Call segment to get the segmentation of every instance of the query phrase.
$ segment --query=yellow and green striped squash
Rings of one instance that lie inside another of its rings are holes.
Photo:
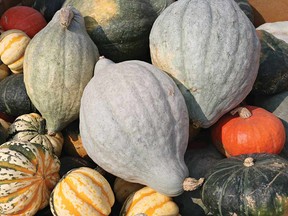
[[[50,197],[50,207],[51,211],[54,216],[81,216],[85,215],[90,216],[108,216],[111,212],[111,208],[114,204],[115,200],[114,194],[110,185],[106,179],[97,171],[91,168],[85,167],[79,167],[81,168],[76,168],[66,173],[57,184],[54,189]]]
[[[174,216],[180,216],[179,211],[179,209],[175,202],[173,202],[172,198],[159,193],[149,187],[146,186],[132,194],[128,197],[122,207],[120,214],[120,216],[133,216],[137,215],[156,216],[161,216],[165,215]]]
[[[58,158],[47,149],[41,145],[28,142],[18,141],[10,141],[0,145],[0,215],[27,216],[32,216],[39,210],[45,207],[49,204],[49,200],[50,194],[56,184],[60,179],[59,175],[60,163]]]

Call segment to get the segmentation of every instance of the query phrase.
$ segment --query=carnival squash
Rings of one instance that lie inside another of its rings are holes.
[[[264,153],[277,154],[281,152],[284,147],[286,138],[286,134],[284,126],[280,119],[272,113],[262,108],[253,106],[238,107],[230,113],[225,114],[216,124],[212,126],[212,142],[222,153],[228,157],[232,156],[236,156],[241,154]],[[239,116],[235,114],[239,114]]]
[[[25,114],[17,117],[14,122],[10,125],[8,131],[9,135],[9,139],[23,141],[27,141],[45,146],[45,147],[53,152],[56,156],[60,157],[64,140],[61,132],[56,133],[52,135],[47,134],[46,124],[46,120],[36,113],[28,113],[30,114]]]
[[[22,215],[33,216],[38,210],[47,206],[49,202],[49,197],[52,190],[60,178],[59,173],[60,164],[58,158],[43,146],[38,144],[33,144],[29,142],[17,141],[8,141],[0,146],[0,188],[1,192],[0,197],[0,215]]]
[[[22,30],[24,32],[31,38],[47,25],[47,23],[45,19],[41,13],[35,9],[31,7],[27,6],[23,6],[19,5],[21,6],[16,6],[12,7],[5,11],[1,17],[0,22],[0,24],[5,31],[7,30],[14,29]]]
[[[113,192],[108,182],[100,173],[93,169],[86,167],[80,167],[72,170],[62,177],[55,187],[51,195],[50,200],[50,209],[54,216],[63,215],[75,216],[88,215],[99,215],[108,216],[110,213],[115,200]]]
[[[116,62],[127,60],[139,60],[150,61],[149,48],[149,34],[153,23],[159,14],[169,5],[175,1],[173,0],[100,0],[102,1],[96,0],[66,0],[63,6],[71,5],[78,9],[84,17],[85,19],[86,28],[90,36],[99,49],[100,54]]]
[[[30,99],[40,113],[42,117],[46,119],[48,134],[52,134],[60,131],[73,121],[79,117],[80,99],[84,88],[93,75],[93,70],[96,62],[99,56],[98,49],[90,38],[86,31],[83,18],[79,12],[74,8],[69,6],[63,8],[56,13],[53,18],[30,42],[26,50],[24,58],[24,82]]]
[[[186,105],[183,96],[171,78],[165,73],[151,64],[137,60],[126,61],[119,63],[115,63],[108,59],[102,58],[96,63],[94,75],[85,88],[81,101],[80,114],[80,132],[83,144],[90,158],[106,171],[127,181],[149,186],[155,190],[168,196],[176,196],[182,193],[188,182],[191,182],[187,167],[184,162],[184,154],[187,147],[189,131],[189,119]]]
[[[0,37],[0,57],[2,62],[8,66],[13,73],[19,73],[23,72],[23,65],[24,55],[26,48],[30,41],[30,39],[27,34],[20,30],[16,30],[12,29],[14,30],[8,30],[2,33]]]
[[[151,30],[150,37],[150,48],[152,64],[171,75],[177,84],[184,96],[188,109],[190,118],[194,125],[199,127],[208,128],[213,124],[223,115],[238,105],[248,94],[251,90],[257,75],[259,65],[260,49],[260,44],[254,26],[247,17],[241,10],[235,1],[225,0],[206,1],[192,0],[182,0],[174,3],[167,7],[156,19]]]
[[[8,116],[17,117],[21,115],[33,112],[36,112],[36,108],[35,108],[27,94],[23,79],[23,74],[22,73],[18,74],[12,74],[7,77],[0,82],[0,111],[7,115],[9,119],[13,119]]]
[[[201,195],[203,203],[213,215],[225,216],[230,215],[253,216],[265,215],[266,216],[283,216],[288,214],[288,189],[286,185],[288,176],[288,161],[278,155],[270,154],[252,154],[246,155],[244,154],[239,156],[224,159],[218,162],[207,174],[206,179],[201,189]]]
[[[129,195],[129,196],[126,200],[121,210],[120,215],[127,216],[143,215],[150,216],[161,216],[165,215],[174,216],[180,216],[179,213],[179,209],[177,205],[173,202],[172,198],[159,193],[152,189],[148,187],[144,187]]]

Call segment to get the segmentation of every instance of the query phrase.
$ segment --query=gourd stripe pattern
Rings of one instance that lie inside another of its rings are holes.
[[[145,213],[145,214],[150,215],[154,215],[154,213],[157,209],[161,209],[162,208],[169,202],[170,202],[170,200],[167,196],[167,199],[161,203],[158,204],[152,207],[147,209]]]
[[[5,41],[6,43],[5,44],[0,51],[0,55],[2,55],[4,52],[12,47],[13,43],[21,41],[21,39],[24,37],[21,35],[17,35],[19,36],[14,36],[13,38],[6,42],[6,39]],[[4,40],[1,41],[4,42]]]
[[[19,165],[12,164],[8,161],[9,162],[4,161],[0,161],[0,167],[4,167],[15,170],[22,172],[26,174],[31,174],[32,176],[35,172],[23,167]]]
[[[142,199],[147,196],[151,196],[149,195],[156,193],[156,191],[152,191],[148,193],[146,193],[140,194],[142,195],[137,198],[138,199],[132,200],[132,202],[130,206],[129,205],[127,212],[128,212]]]

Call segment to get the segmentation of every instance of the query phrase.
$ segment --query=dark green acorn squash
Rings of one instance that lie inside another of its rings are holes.
[[[10,75],[0,82],[0,111],[9,116],[12,116],[17,117],[23,114],[27,114],[32,112],[36,112],[36,108],[34,107],[27,94],[23,79],[23,74],[12,74]]]
[[[65,1],[66,0],[35,0],[35,1],[32,7],[42,13],[47,22],[49,22],[52,18],[56,12],[56,11],[60,9]]]
[[[254,21],[254,14],[253,9],[248,1],[249,0],[234,0],[239,6],[241,9],[246,15],[253,24]]]
[[[257,77],[252,90],[251,93],[255,95],[270,95],[279,93],[283,91],[288,90],[288,43],[282,40],[277,38],[271,34],[266,31],[262,30],[257,30],[257,33],[260,40],[261,45],[261,49],[260,64]]]
[[[244,155],[227,158],[220,161],[214,166],[208,172],[204,183],[201,190],[201,197],[205,206],[213,215],[222,216],[236,215],[239,216],[284,216],[288,214],[288,189],[287,185],[288,179],[288,161],[278,155],[266,154],[256,154]]]
[[[66,0],[63,5],[64,6],[71,5],[78,9],[84,17],[86,28],[90,36],[99,49],[99,53],[109,59],[115,62],[118,62],[126,60],[139,60],[150,61],[149,50],[149,34],[153,24],[158,15],[169,5],[176,0],[106,0],[102,1],[94,0]]]

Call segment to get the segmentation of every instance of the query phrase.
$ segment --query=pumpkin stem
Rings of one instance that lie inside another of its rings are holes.
[[[243,166],[250,167],[254,165],[254,159],[251,157],[247,157],[247,159],[246,157],[243,163],[245,165]]]
[[[248,118],[252,116],[252,113],[245,107],[238,107],[229,112],[233,115],[235,115],[237,112],[240,117],[246,119],[244,118]]]
[[[46,120],[44,118],[40,118],[39,122],[39,126],[38,133],[42,135],[44,135],[46,131]]]
[[[73,19],[74,15],[73,10],[72,12],[72,8],[71,6],[67,6],[67,7],[61,9],[60,12],[60,24],[64,26],[65,28],[69,27],[70,24],[72,19]]]
[[[198,179],[198,180],[194,178],[189,177],[185,179],[183,183],[183,187],[184,191],[191,191],[195,190],[200,187],[203,183],[204,182],[204,178],[202,178]]]

